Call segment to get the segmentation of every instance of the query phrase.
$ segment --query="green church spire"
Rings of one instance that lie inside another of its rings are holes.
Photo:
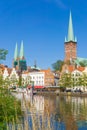
[[[76,42],[77,42],[77,40],[74,36],[73,26],[72,19],[71,10],[70,12],[69,20],[68,33],[68,38],[64,40],[66,41],[64,42],[71,42],[69,41]]]
[[[70,13],[69,21],[68,34],[68,41],[74,41],[74,35],[73,28],[72,19],[71,10]]]
[[[24,58],[24,51],[23,40],[21,43],[20,54],[20,59]]]
[[[17,43],[16,43],[14,55],[14,60],[16,61],[18,57],[18,47]]]

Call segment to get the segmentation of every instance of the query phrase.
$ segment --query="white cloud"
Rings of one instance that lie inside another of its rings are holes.
[[[67,8],[63,1],[61,0],[54,0],[52,1],[56,2],[57,5],[61,8],[66,9]]]
[[[66,9],[67,7],[63,1],[64,0],[44,0],[45,2],[52,3],[52,2],[56,3],[59,8]]]

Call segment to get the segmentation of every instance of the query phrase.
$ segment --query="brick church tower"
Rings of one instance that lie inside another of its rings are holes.
[[[65,57],[64,61],[67,62],[65,61],[70,61],[70,62],[77,58],[77,41],[76,37],[74,37],[73,27],[72,20],[72,16],[70,11],[69,23],[68,32],[68,37],[66,38],[65,36]]]

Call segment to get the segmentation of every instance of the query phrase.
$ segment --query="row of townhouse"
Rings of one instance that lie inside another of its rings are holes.
[[[15,86],[17,82],[15,81],[18,81],[20,76],[21,76],[22,80],[22,84],[23,86],[27,85],[31,83],[31,80],[33,82],[35,86],[54,86],[54,81],[55,77],[53,71],[52,73],[51,69],[48,68],[47,70],[31,71],[30,73],[27,69],[27,71],[23,71],[22,73],[18,73],[15,68],[11,68],[11,69],[7,67],[4,66],[3,69],[1,66],[0,71],[3,76],[3,79],[9,78],[11,81],[14,81],[10,84],[14,86],[14,84]]]
[[[51,71],[51,69],[44,70],[34,71],[23,71],[21,74],[22,79],[22,83],[24,86],[30,84],[31,81],[33,81],[34,85],[37,86],[58,86],[58,81],[60,77],[61,79],[61,75],[62,74],[65,73],[71,73],[75,83],[76,82],[77,82],[80,77],[84,74],[86,74],[87,76],[87,67],[80,67],[82,66],[75,68],[74,66],[65,64],[62,69],[61,73],[57,72],[55,73]],[[9,78],[12,82],[11,81],[11,85],[16,85],[16,84],[19,79],[20,75],[16,70],[15,68],[9,68],[2,65],[2,67],[0,64],[0,74],[4,75],[3,76],[3,79]],[[87,89],[87,85],[86,88],[84,89]]]
[[[47,70],[43,70],[28,72],[23,72],[22,74],[22,78],[25,79],[29,77],[30,77],[30,81],[33,81],[34,85],[37,86],[54,86],[54,81],[55,77],[53,71],[52,73],[51,69],[48,68]],[[26,81],[27,80],[24,80],[24,85]]]

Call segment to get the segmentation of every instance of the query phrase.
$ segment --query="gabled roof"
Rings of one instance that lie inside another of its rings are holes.
[[[68,68],[69,72],[71,72],[75,70],[81,71],[81,72],[85,70],[85,67],[82,67],[80,66],[76,68],[72,65],[69,65]]]

